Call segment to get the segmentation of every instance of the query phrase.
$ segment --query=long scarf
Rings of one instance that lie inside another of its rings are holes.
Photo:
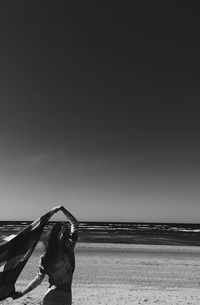
[[[0,301],[10,297],[15,290],[15,284],[19,276],[37,244],[40,238],[44,228],[52,214],[52,212],[49,212],[44,215],[29,225],[20,233],[15,237],[8,241],[0,245]]]

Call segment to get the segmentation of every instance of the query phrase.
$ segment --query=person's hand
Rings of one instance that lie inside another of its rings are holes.
[[[60,210],[62,211],[62,212],[66,210],[64,207],[65,206],[61,206]]]
[[[22,291],[17,291],[13,292],[13,294],[11,296],[14,300],[19,298],[23,296],[23,295]]]
[[[62,206],[57,206],[55,207],[51,210],[52,214],[57,213],[60,209],[61,211]]]

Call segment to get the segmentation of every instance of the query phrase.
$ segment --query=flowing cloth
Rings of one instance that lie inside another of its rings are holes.
[[[22,232],[15,237],[8,241],[0,245],[0,301],[10,297],[15,290],[15,285],[16,281],[19,276],[37,244],[40,238],[44,228],[52,214],[52,212],[48,212],[25,228]]]

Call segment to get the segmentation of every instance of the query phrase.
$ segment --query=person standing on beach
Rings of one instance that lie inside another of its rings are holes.
[[[43,299],[43,305],[72,305],[72,293],[71,289],[74,269],[75,269],[75,263],[74,248],[78,238],[78,222],[74,216],[62,206],[59,206],[52,209],[52,213],[56,213],[61,210],[67,218],[70,223],[71,227],[69,232],[66,225],[61,223],[56,223],[51,230],[48,238],[44,253],[40,259],[39,269],[37,275],[28,285],[23,291],[16,291],[12,296],[13,300],[19,298],[23,296],[37,287],[42,282],[47,274],[49,278],[49,288],[46,293]]]

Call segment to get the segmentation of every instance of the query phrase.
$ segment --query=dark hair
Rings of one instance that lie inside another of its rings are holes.
[[[45,251],[41,258],[41,265],[48,274],[49,265],[54,259],[56,257],[57,251],[56,251],[59,247],[60,236],[59,236],[63,228],[63,224],[61,223],[56,223],[48,234],[47,239],[47,243],[45,247]]]

